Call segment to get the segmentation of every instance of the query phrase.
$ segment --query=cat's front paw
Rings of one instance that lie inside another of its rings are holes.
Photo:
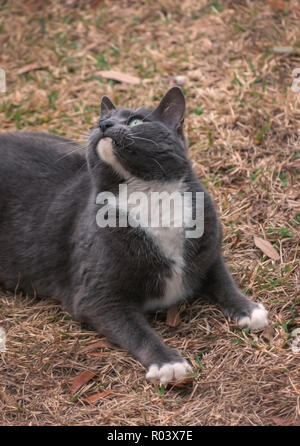
[[[250,316],[244,316],[237,319],[238,325],[242,328],[248,328],[254,330],[258,330],[263,328],[268,325],[268,313],[267,311],[261,303],[259,303],[253,308],[252,309],[249,315]]]
[[[186,360],[181,361],[165,363],[159,367],[157,364],[152,364],[149,368],[145,378],[153,382],[159,382],[165,385],[170,382],[182,380],[188,373],[191,373],[192,369]]]

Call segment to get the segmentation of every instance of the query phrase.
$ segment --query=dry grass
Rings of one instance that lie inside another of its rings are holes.
[[[175,82],[178,75],[186,77],[184,85],[188,103],[186,123],[195,170],[215,199],[224,227],[224,253],[238,282],[254,299],[264,303],[269,311],[272,331],[253,333],[239,330],[215,308],[198,302],[183,309],[181,325],[177,328],[166,327],[164,313],[158,313],[151,322],[169,345],[179,348],[194,366],[197,375],[191,384],[161,391],[145,381],[143,367],[125,352],[104,347],[96,350],[104,354],[96,356],[79,351],[100,339],[98,335],[79,326],[53,302],[44,302],[2,292],[0,303],[1,325],[7,330],[7,352],[0,354],[0,422],[5,425],[113,425],[267,425],[300,423],[300,386],[299,355],[291,351],[291,330],[300,326],[299,307],[299,260],[298,256],[299,190],[298,186],[300,94],[291,92],[292,69],[300,66],[300,44],[299,15],[296,10],[277,11],[263,1],[244,1],[208,2],[196,0],[137,1],[133,0],[76,2],[31,0],[0,3],[0,66],[7,72],[7,93],[1,95],[0,110],[1,132],[17,129],[52,131],[79,140],[96,119],[101,95],[108,93],[116,103],[138,106],[151,105]],[[114,69],[140,77],[143,81],[140,85],[130,86],[105,80],[98,73],[106,69]],[[253,235],[269,239],[280,254],[280,261],[269,260],[253,243]],[[69,389],[74,378],[86,369],[97,374],[72,397]],[[114,392],[93,405],[83,401],[89,395],[110,389]],[[273,52],[273,47],[291,46],[294,50],[287,54]],[[17,74],[26,65],[29,72]],[[38,69],[28,69],[32,63]]]

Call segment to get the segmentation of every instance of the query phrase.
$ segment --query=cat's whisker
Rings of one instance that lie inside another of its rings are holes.
[[[153,157],[150,158],[160,167],[160,168],[165,175],[166,175],[166,172],[158,161],[158,160]]]
[[[133,138],[145,140],[151,142],[157,146],[155,147],[159,147],[159,144],[158,144],[154,141],[150,139],[140,137],[140,136],[133,135]],[[179,156],[181,155],[177,154],[173,151],[172,153],[172,157],[174,157],[182,161],[186,160],[184,156]]]
[[[135,141],[134,142],[134,138],[128,138],[131,140],[131,144],[128,145],[133,145]],[[125,140],[123,143],[123,148],[125,148]]]
[[[186,158],[185,157],[180,155],[173,152],[172,153],[172,157],[176,158],[182,161],[184,161]]]
[[[158,160],[153,157],[150,157],[159,167],[164,174],[166,175],[166,172],[161,165]],[[123,159],[126,163],[126,159],[119,153],[118,152],[118,156],[122,161]]]
[[[67,146],[65,145],[72,146],[76,146],[80,145],[80,143],[73,141],[62,141],[58,142],[54,142],[55,146]]]
[[[69,152],[63,156],[59,158],[56,162],[58,162],[72,154],[76,152],[86,150],[88,146],[83,147],[85,146],[81,147],[78,147],[74,150]]]
[[[88,138],[89,140],[90,134],[91,133],[86,133],[88,134],[79,134],[77,135],[86,141]]]
[[[80,168],[78,169],[77,174],[85,167],[87,166],[87,162],[85,159],[84,161]]]
[[[138,139],[150,142],[156,145],[156,147],[159,147],[159,145],[154,141],[150,139],[146,138],[145,138],[138,136],[133,135],[134,140],[135,139]]]

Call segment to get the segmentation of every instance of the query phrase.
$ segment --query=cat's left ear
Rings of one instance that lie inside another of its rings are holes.
[[[179,131],[182,130],[183,123],[184,119],[185,107],[185,99],[183,93],[179,87],[173,87],[167,92],[156,109],[153,111],[153,115],[158,119],[165,123],[168,126]]]
[[[101,102],[101,110],[100,115],[101,113],[101,118],[105,117],[111,110],[115,110],[116,108],[112,101],[110,100],[108,96],[103,96]]]

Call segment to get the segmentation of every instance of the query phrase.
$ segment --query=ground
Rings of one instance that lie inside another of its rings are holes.
[[[7,333],[6,353],[0,353],[0,423],[10,425],[300,425],[300,383],[299,354],[292,350],[292,331],[300,326],[299,307],[299,186],[299,144],[300,92],[294,91],[292,70],[300,66],[300,48],[299,9],[292,1],[248,1],[160,0],[80,1],[70,0],[45,2],[37,0],[8,2],[0,0],[0,67],[6,70],[7,92],[0,94],[0,132],[19,130],[54,132],[80,141],[85,140],[89,128],[97,121],[101,96],[107,94],[118,104],[136,107],[155,105],[171,85],[181,84],[187,100],[186,127],[193,164],[198,176],[213,196],[224,228],[224,254],[236,280],[244,291],[256,301],[264,304],[269,312],[270,328],[259,332],[241,331],[215,307],[198,302],[181,308],[180,325],[170,328],[163,311],[150,317],[151,323],[169,346],[177,347],[193,366],[194,376],[181,387],[170,386],[165,389],[146,382],[144,368],[128,354],[107,344],[101,336],[80,326],[53,301],[46,302],[1,290],[0,323]],[[102,72],[110,69],[137,77],[141,82],[131,84],[107,79]],[[273,261],[269,246],[261,250],[254,241],[254,236],[269,241],[280,257]],[[90,381],[83,381],[85,370],[90,372]]]

